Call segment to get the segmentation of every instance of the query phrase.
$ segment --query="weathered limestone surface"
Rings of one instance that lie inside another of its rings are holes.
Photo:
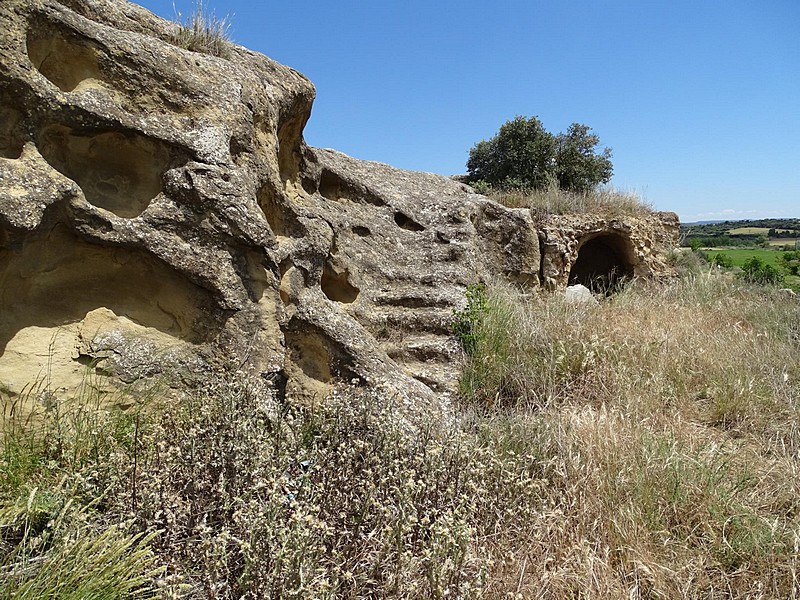
[[[636,276],[665,272],[661,251],[669,244],[675,224],[663,220],[641,223],[555,218],[539,226],[526,210],[504,208],[451,179],[353,159],[338,152],[306,147],[301,136],[316,91],[302,74],[246,49],[234,46],[228,59],[187,51],[167,42],[175,26],[124,0],[3,0],[0,4],[0,306],[0,389],[13,395],[46,376],[66,393],[89,375],[99,388],[152,380],[176,387],[199,380],[221,365],[270,382],[296,397],[323,396],[337,380],[376,386],[434,408],[455,384],[459,350],[449,331],[453,308],[462,306],[467,284],[500,278],[531,288],[566,285],[571,266],[589,237],[614,229]]]

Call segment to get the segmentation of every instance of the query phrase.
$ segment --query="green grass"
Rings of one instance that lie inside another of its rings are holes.
[[[47,386],[32,386],[29,398],[0,398],[3,402],[3,418],[0,426],[0,598],[88,598],[154,598],[158,596],[155,583],[165,569],[157,564],[151,545],[158,531],[143,532],[127,515],[111,514],[103,507],[118,485],[116,460],[120,436],[131,427],[130,416],[103,407],[100,396],[84,394],[74,401],[60,401],[47,391]],[[32,413],[22,405],[35,406]]]
[[[738,249],[720,249],[715,248],[707,250],[708,255],[713,256],[719,253],[729,257],[733,262],[734,266],[740,267],[749,259],[753,257],[757,257],[765,263],[771,265],[776,268],[781,268],[778,260],[781,255],[781,251],[769,249],[752,248]]]
[[[203,0],[196,0],[194,11],[186,20],[179,13],[176,18],[177,27],[170,40],[173,45],[189,50],[228,59],[231,53],[230,28],[230,21],[228,17],[218,18],[214,12],[209,10]]]
[[[748,248],[744,249],[721,249],[713,248],[706,251],[707,256],[711,259],[719,253],[730,258],[735,267],[742,267],[747,260],[756,257],[777,269],[784,274],[784,284],[796,290],[800,290],[800,277],[791,275],[786,271],[780,263],[779,258],[783,255],[783,250],[775,249]]]

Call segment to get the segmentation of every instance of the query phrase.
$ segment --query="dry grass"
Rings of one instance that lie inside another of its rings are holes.
[[[82,507],[76,531],[108,532],[108,523],[127,522],[120,555],[132,561],[131,580],[116,585],[178,598],[796,598],[800,521],[800,418],[800,311],[794,300],[711,273],[700,273],[664,286],[634,285],[596,307],[569,306],[554,296],[523,297],[510,288],[494,287],[475,316],[475,349],[464,371],[464,401],[448,431],[397,421],[391,400],[363,390],[343,389],[319,407],[297,406],[230,375],[185,401],[137,412],[93,411],[54,403],[35,430],[14,421],[4,438],[0,478],[0,538],[9,545],[22,498],[59,498],[47,514],[59,515],[65,500]],[[72,578],[74,565],[48,571]],[[24,573],[15,560],[5,560],[17,574]]]
[[[186,20],[179,13],[176,18],[177,27],[170,41],[174,45],[189,50],[223,58],[229,58],[231,50],[230,33],[231,24],[228,17],[218,18],[214,12],[210,12],[202,0],[197,0],[194,11]]]
[[[532,212],[542,215],[554,214],[558,215],[590,213],[608,217],[627,216],[643,216],[653,212],[653,208],[638,195],[632,192],[624,192],[607,187],[584,193],[559,189],[556,185],[544,190],[488,190],[487,195],[495,201],[512,208],[530,208]]]
[[[511,568],[496,580],[499,590],[508,590],[517,580],[525,595],[554,598],[797,597],[799,484],[797,455],[800,450],[800,307],[769,289],[751,288],[708,272],[663,287],[639,285],[596,307],[572,306],[552,298],[536,297],[523,302],[511,289],[495,289],[489,296],[478,348],[464,371],[464,392],[479,404],[506,411],[518,428],[527,423],[526,448],[535,447],[545,484],[538,516],[503,545],[515,553]]]

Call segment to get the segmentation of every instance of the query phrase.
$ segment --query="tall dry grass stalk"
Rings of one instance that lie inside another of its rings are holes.
[[[561,189],[556,185],[552,185],[546,189],[540,190],[489,190],[487,193],[490,198],[506,206],[514,208],[530,208],[533,213],[540,215],[554,214],[554,215],[591,213],[607,217],[630,216],[645,216],[653,212],[653,207],[634,192],[624,192],[608,187],[586,192],[575,192]]]
[[[195,52],[199,52],[223,58],[229,58],[231,53],[230,29],[231,25],[229,17],[218,18],[214,12],[209,10],[203,0],[197,0],[193,11],[186,19],[180,14],[176,15],[177,28],[169,41],[175,45]]]

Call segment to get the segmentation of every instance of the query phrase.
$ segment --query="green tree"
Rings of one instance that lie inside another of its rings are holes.
[[[717,253],[714,257],[712,263],[724,268],[732,268],[734,265],[733,261],[731,257],[725,254],[721,253]]]
[[[470,151],[467,166],[470,182],[483,181],[495,187],[504,188],[525,187],[540,189],[547,187],[554,178],[554,166],[556,141],[553,135],[546,131],[540,120],[536,117],[527,118],[519,116],[502,125],[498,133],[491,139],[478,142]]]
[[[563,189],[581,192],[587,192],[602,183],[606,183],[610,180],[613,173],[613,166],[611,162],[612,150],[606,147],[597,155],[596,150],[600,143],[599,137],[591,132],[591,128],[583,124],[573,123],[566,133],[559,134],[556,139],[556,175],[559,185]]]
[[[562,189],[584,192],[610,180],[613,171],[610,149],[605,148],[598,155],[599,137],[587,126],[574,122],[565,133],[554,135],[547,131],[538,117],[517,117],[503,124],[497,134],[491,139],[478,142],[470,151],[467,163],[468,179],[471,183],[483,182],[497,188],[507,189],[514,188],[543,189],[555,183]]]

